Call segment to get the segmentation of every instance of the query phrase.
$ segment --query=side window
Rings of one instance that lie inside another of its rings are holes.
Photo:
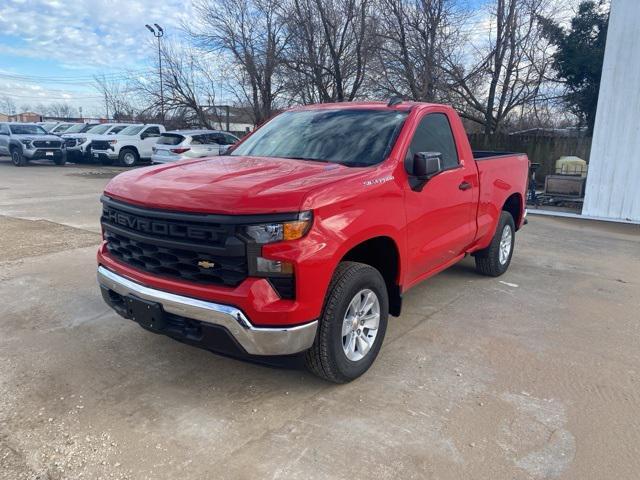
[[[416,130],[407,154],[407,160],[412,159],[415,154],[419,152],[441,152],[443,169],[452,168],[458,166],[459,162],[455,142],[447,116],[443,113],[434,113],[426,116],[422,119]]]
[[[225,141],[223,135],[218,133],[215,133],[210,135],[211,139],[211,144],[224,145]]]
[[[192,135],[191,145],[198,145],[207,144],[208,142],[206,136],[207,135],[194,135],[193,137]]]
[[[160,131],[159,127],[148,127],[143,133],[143,134],[146,138],[153,137],[159,137],[160,135]]]
[[[0,133],[7,135],[9,134],[9,130],[7,125],[3,124],[0,124]]]
[[[110,130],[109,134],[116,134],[125,128],[124,124],[123,126],[118,126],[114,127]]]
[[[239,140],[232,135],[228,134],[223,134],[223,136],[225,140],[224,144],[227,145],[232,145],[234,144]]]

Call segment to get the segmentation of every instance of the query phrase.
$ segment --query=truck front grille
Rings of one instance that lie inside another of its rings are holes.
[[[37,148],[60,148],[61,144],[61,141],[50,140],[48,141],[40,140],[37,140],[33,141],[33,146]]]
[[[125,235],[121,235],[106,231],[105,236],[109,253],[124,263],[145,271],[162,276],[166,276],[199,283],[207,283],[231,286],[239,284],[246,276],[246,260],[242,257],[223,257],[197,251],[197,248],[187,250],[180,248],[169,248],[135,240]]]
[[[111,147],[108,141],[98,140],[93,140],[91,143],[91,148],[94,150],[107,150]]]
[[[211,222],[206,215],[186,214],[138,208],[108,199],[103,199],[103,212],[101,220],[108,252],[119,261],[133,267],[156,275],[194,282],[221,285],[233,287],[241,283],[248,275],[246,244],[237,235],[237,226]]]

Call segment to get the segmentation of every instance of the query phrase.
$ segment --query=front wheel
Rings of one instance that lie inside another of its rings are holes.
[[[27,162],[22,152],[19,148],[13,148],[11,151],[11,156],[12,162],[15,166],[20,167],[25,166]]]
[[[505,273],[509,266],[513,253],[515,241],[515,226],[513,218],[509,212],[502,211],[496,231],[490,245],[486,248],[475,253],[476,270],[480,273],[484,275],[496,277]]]
[[[378,355],[385,335],[388,317],[388,296],[385,282],[379,271],[369,265],[353,262],[342,262],[337,268],[328,291],[323,311],[314,343],[306,355],[306,365],[311,372],[326,380],[337,383],[346,383],[360,376],[368,370]]]
[[[132,149],[128,148],[120,151],[119,157],[119,161],[121,165],[128,167],[132,167],[137,164],[139,160],[139,156],[137,152]]]

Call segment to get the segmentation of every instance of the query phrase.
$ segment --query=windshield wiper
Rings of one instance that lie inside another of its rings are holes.
[[[298,160],[311,161],[326,163],[330,163],[330,160],[312,158],[308,157],[304,157],[288,156],[289,157],[284,157],[282,158],[286,158]]]

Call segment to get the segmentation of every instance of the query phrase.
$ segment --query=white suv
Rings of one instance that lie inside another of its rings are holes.
[[[223,131],[207,130],[177,130],[163,133],[158,141],[153,148],[153,154],[151,158],[152,163],[167,163],[187,159],[221,155],[227,151],[231,145],[236,143],[240,140],[233,135]]]
[[[152,154],[152,147],[157,141],[161,134],[165,132],[164,126],[157,124],[133,124],[128,126],[115,135],[105,135],[92,140],[91,145],[91,151],[94,158],[106,164],[112,163],[117,160],[122,165],[130,167],[135,165],[141,161],[150,161]]]

